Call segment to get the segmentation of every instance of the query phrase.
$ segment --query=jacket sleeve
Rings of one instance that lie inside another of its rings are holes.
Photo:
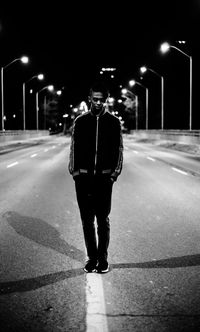
[[[118,133],[117,131],[118,137],[117,141],[118,143],[118,154],[117,163],[114,171],[111,175],[111,178],[114,180],[112,181],[116,181],[118,176],[120,175],[122,169],[123,161],[123,142],[122,131],[120,122],[119,121]]]
[[[72,128],[71,142],[70,147],[69,160],[68,169],[70,174],[73,175],[74,169],[74,144],[75,128],[75,120]]]

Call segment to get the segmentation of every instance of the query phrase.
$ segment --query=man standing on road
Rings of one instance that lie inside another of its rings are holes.
[[[89,111],[77,117],[74,122],[71,140],[69,164],[69,171],[75,181],[76,194],[82,222],[84,236],[88,259],[84,268],[84,272],[92,272],[105,273],[109,271],[108,256],[108,249],[110,237],[110,223],[109,216],[111,209],[112,187],[122,170],[123,154],[123,146],[120,120],[106,109],[106,102],[108,97],[108,93],[104,86],[97,83],[91,88],[89,97],[90,107]],[[95,216],[97,224],[97,237],[96,239]]]

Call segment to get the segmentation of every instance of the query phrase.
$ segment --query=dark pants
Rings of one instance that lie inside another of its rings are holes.
[[[81,217],[85,242],[87,253],[89,259],[100,260],[105,259],[107,260],[108,253],[108,249],[110,237],[110,227],[109,214],[111,210],[111,206],[112,188],[113,184],[111,180],[108,176],[104,175],[100,176],[94,176],[90,177],[86,175],[81,175],[75,178],[75,183],[77,199]],[[96,218],[97,226],[97,230],[98,244],[97,242],[95,224],[95,216]]]

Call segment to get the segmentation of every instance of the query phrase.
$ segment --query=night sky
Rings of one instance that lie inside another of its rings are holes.
[[[116,67],[115,79],[105,78],[111,92],[116,93],[119,85],[126,86],[131,78],[140,79],[139,67],[145,64],[164,76],[165,80],[165,91],[166,127],[187,129],[188,123],[187,116],[189,94],[189,63],[187,59],[172,48],[168,54],[162,55],[159,51],[160,43],[167,41],[180,48],[186,53],[193,56],[193,93],[194,125],[195,129],[200,129],[199,102],[198,104],[199,90],[198,78],[200,73],[199,59],[200,55],[200,0],[166,0],[157,1],[153,0],[135,0],[118,2],[102,1],[62,2],[28,1],[24,3],[20,2],[1,7],[0,18],[0,33],[1,45],[0,62],[2,66],[26,53],[30,58],[30,62],[27,66],[16,64],[7,69],[5,87],[7,91],[7,107],[20,108],[22,88],[22,83],[40,72],[45,74],[45,82],[33,82],[32,86],[36,89],[48,84],[54,84],[57,89],[64,88],[66,104],[75,104],[87,98],[89,88],[91,83],[98,78],[101,67]],[[149,88],[149,110],[152,114],[150,121],[151,127],[159,127],[159,85],[159,79],[147,73],[141,82]],[[187,44],[177,44],[181,40],[185,40]],[[8,98],[8,92],[12,94],[13,98]],[[14,104],[11,106],[11,99]]]

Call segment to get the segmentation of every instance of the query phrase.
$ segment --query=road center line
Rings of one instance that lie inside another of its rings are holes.
[[[86,276],[86,303],[87,307],[86,312],[86,332],[95,332],[93,331],[102,332],[108,332],[108,329],[106,315],[105,303],[103,287],[102,277],[100,274],[92,273],[88,273]]]
[[[173,170],[180,173],[184,175],[188,175],[188,173],[174,167],[172,167]]]
[[[12,167],[18,164],[18,162],[14,162],[14,163],[7,165],[7,169],[8,168]]]
[[[31,154],[31,158],[33,158],[37,156],[37,154],[33,154],[32,156]]]

